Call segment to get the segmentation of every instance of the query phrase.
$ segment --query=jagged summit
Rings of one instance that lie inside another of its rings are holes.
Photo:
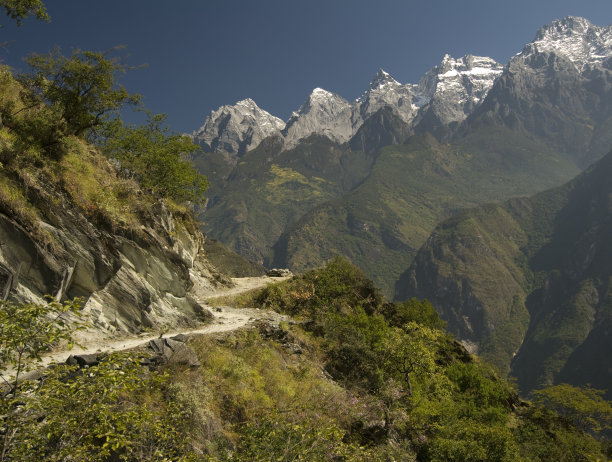
[[[311,100],[317,100],[323,98],[327,98],[337,96],[339,96],[320,87],[316,87],[318,88],[313,89],[308,99]]]
[[[518,56],[523,58],[540,53],[548,52],[557,54],[571,61],[581,72],[587,66],[600,63],[612,56],[612,26],[602,27],[593,24],[585,18],[570,16],[562,19],[553,21],[551,24],[543,26],[537,33],[534,41],[526,45],[522,52]]]
[[[420,81],[415,92],[417,96],[416,101],[419,107],[429,105],[428,110],[440,123],[444,124],[463,121],[477,104],[481,102],[492,87],[495,81],[503,72],[503,65],[488,57],[469,55],[456,59],[446,53],[440,64],[429,70]]]
[[[259,108],[253,99],[249,98],[246,98],[246,99],[238,101],[235,105],[237,106],[241,106],[252,110],[259,109]]]
[[[348,142],[368,118],[383,108],[390,108],[407,124],[417,129],[432,130],[439,126],[463,121],[482,103],[497,79],[503,74],[505,67],[491,58],[468,54],[458,59],[446,54],[438,65],[429,70],[417,84],[401,84],[382,68],[378,70],[361,96],[351,103],[334,93],[318,87],[313,90],[298,110],[294,112],[286,123],[262,110],[250,99],[241,100],[233,106],[224,106],[211,113],[203,127],[192,136],[206,149],[234,154],[255,148],[263,138],[275,134],[283,135],[285,150],[295,146],[299,140],[314,134],[321,134],[338,143]],[[522,52],[513,57],[508,66],[516,64],[519,68],[541,66],[543,62],[540,58],[543,53],[553,53],[571,62],[581,72],[612,57],[612,26],[598,27],[583,18],[569,16],[542,27],[538,32],[534,41],[525,46]]]
[[[342,143],[348,140],[353,132],[351,120],[351,104],[339,95],[317,87],[311,93],[298,111],[293,113],[282,132],[285,138],[285,147],[289,148],[296,144],[299,140],[313,134],[318,134],[326,136],[334,141]]]
[[[273,116],[258,106],[253,99],[248,98],[237,102],[235,105],[226,105],[211,113],[207,118],[203,126],[192,134],[193,139],[207,152],[223,152],[240,156],[249,150],[254,148],[265,138],[273,134],[279,133],[286,124],[280,119]]]
[[[379,69],[372,79],[369,85],[369,90],[376,90],[384,87],[390,85],[397,86],[402,84],[398,82],[388,73],[382,69]]]

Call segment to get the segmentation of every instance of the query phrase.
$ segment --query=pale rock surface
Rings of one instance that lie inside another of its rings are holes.
[[[423,110],[429,110],[443,124],[463,121],[484,98],[493,85],[495,79],[503,73],[503,65],[490,58],[469,55],[456,59],[447,54],[443,59],[440,65],[436,66],[426,73],[417,86],[416,92],[419,101],[422,106],[428,105]]]
[[[368,90],[353,104],[354,109],[359,115],[361,123],[378,111],[384,107],[391,107],[404,122],[409,123],[413,120],[419,107],[420,101],[415,92],[414,85],[409,84],[403,85],[398,82],[385,71],[381,69],[375,75],[370,83]]]
[[[285,139],[285,150],[296,145],[298,141],[313,134],[323,135],[336,142],[341,143],[348,141],[354,132],[353,112],[350,103],[338,95],[320,88],[315,88],[297,112],[293,113],[282,132]]]
[[[200,145],[205,152],[224,152],[239,157],[249,150],[253,149],[265,138],[271,135],[279,133],[286,124],[280,119],[259,108],[255,102],[250,98],[238,102],[234,105],[226,105],[211,113],[207,118],[203,126],[191,135],[195,143]]]
[[[594,25],[584,18],[569,16],[563,19],[554,21],[549,25],[543,26],[538,32],[533,42],[529,43],[515,58],[523,60],[531,56],[543,53],[553,53],[570,61],[575,65],[576,70],[582,72],[595,65],[600,65],[612,57],[612,26],[602,27]]]
[[[205,259],[201,251],[205,237],[197,230],[187,230],[184,225],[178,226],[163,203],[159,201],[139,232],[116,232],[95,226],[78,209],[65,203],[51,206],[40,224],[54,241],[54,246],[41,247],[37,238],[10,217],[0,214],[0,277],[2,296],[21,302],[44,302],[44,295],[51,295],[58,300],[77,297],[84,298],[83,314],[96,331],[106,335],[139,332],[145,329],[162,329],[169,326],[194,325],[210,318],[210,313],[199,304],[191,292],[195,282],[201,291],[206,286],[214,287],[224,283],[224,279]]]

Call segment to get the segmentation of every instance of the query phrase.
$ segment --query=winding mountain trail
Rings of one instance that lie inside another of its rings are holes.
[[[266,311],[255,308],[240,308],[224,305],[211,304],[207,301],[224,296],[234,296],[269,284],[287,279],[286,277],[273,277],[264,276],[260,277],[232,278],[234,286],[227,288],[205,289],[196,287],[194,291],[197,301],[210,311],[213,316],[213,321],[197,327],[189,328],[179,328],[163,332],[163,337],[167,338],[180,334],[188,335],[201,334],[210,334],[237,330],[255,322],[264,320],[275,321],[285,320],[287,317],[271,311]],[[53,362],[65,362],[68,357],[74,354],[83,355],[104,352],[114,352],[127,350],[145,345],[151,340],[160,338],[160,333],[154,334],[148,332],[136,335],[130,335],[117,339],[102,338],[86,333],[78,338],[79,345],[70,350],[64,349],[52,352],[43,356],[42,366],[47,366]]]

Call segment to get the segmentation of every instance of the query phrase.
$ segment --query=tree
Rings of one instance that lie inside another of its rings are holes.
[[[382,306],[381,311],[391,326],[400,327],[409,322],[413,321],[428,327],[444,330],[446,323],[441,320],[435,309],[428,300],[420,300],[413,298],[403,302],[393,303],[386,303]]]
[[[53,301],[45,304],[0,302],[0,369],[5,385],[0,396],[0,461],[54,461],[77,460],[97,461],[120,460],[141,461],[196,460],[189,443],[189,426],[191,411],[167,385],[169,375],[150,371],[140,364],[140,358],[123,352],[100,358],[99,363],[85,369],[63,364],[40,370],[35,380],[24,380],[21,372],[36,366],[41,354],[59,339],[70,340],[75,324],[69,323],[67,318],[70,313],[77,313],[80,305],[78,300],[61,303]]]
[[[21,83],[32,92],[33,105],[43,101],[56,110],[58,117],[67,123],[63,135],[84,136],[100,125],[108,113],[117,111],[127,104],[135,105],[140,102],[141,96],[137,94],[130,94],[123,86],[116,83],[117,75],[126,72],[128,68],[117,58],[109,58],[109,52],[98,52],[75,50],[70,57],[62,55],[58,48],[48,54],[31,54],[25,61],[32,68],[32,72],[19,76]]]
[[[411,321],[402,328],[391,328],[382,348],[383,355],[386,369],[392,373],[401,374],[406,385],[408,396],[412,396],[413,390],[411,378],[412,374],[433,374],[437,368],[435,360],[436,344],[441,335],[440,331],[423,326]]]
[[[598,435],[603,431],[612,429],[612,404],[603,398],[605,391],[594,389],[589,386],[583,387],[575,387],[568,384],[561,384],[538,390],[533,392],[535,403],[553,410],[564,418],[569,420],[576,426],[587,433]]]
[[[148,123],[140,126],[126,125],[118,118],[105,124],[98,141],[104,153],[110,158],[118,162],[121,172],[125,175],[134,177],[146,189],[152,190],[159,196],[169,198],[179,203],[189,201],[199,204],[204,202],[205,198],[204,194],[208,184],[206,177],[195,170],[188,157],[190,153],[201,151],[200,147],[194,144],[189,137],[171,132],[164,124],[166,116],[162,114],[156,115],[149,114]]]
[[[21,26],[22,20],[31,15],[32,15],[41,20],[49,21],[49,16],[44,5],[41,0],[0,0],[0,6],[4,8],[6,13],[11,19],[16,20],[18,26]]]
[[[7,453],[18,433],[17,419],[25,390],[21,378],[22,373],[31,369],[32,364],[41,360],[41,354],[46,351],[56,342],[62,340],[71,341],[71,335],[77,324],[71,325],[68,321],[68,316],[78,314],[80,307],[80,301],[77,299],[63,303],[52,301],[43,304],[31,303],[15,303],[11,301],[0,301],[0,377],[4,385],[4,390],[1,395],[0,404],[2,408],[2,425],[4,432],[2,439],[2,450],[0,454],[0,460],[4,462]]]

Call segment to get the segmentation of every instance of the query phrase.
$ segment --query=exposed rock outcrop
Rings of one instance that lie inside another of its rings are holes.
[[[82,297],[84,301],[82,310],[95,329],[104,333],[137,332],[147,328],[160,328],[164,326],[189,325],[210,318],[210,313],[198,304],[190,292],[195,282],[201,286],[217,286],[225,279],[205,259],[201,250],[205,238],[189,219],[177,221],[162,202],[157,202],[141,222],[140,229],[116,229],[116,225],[95,218],[66,198],[62,192],[49,186],[50,190],[30,192],[40,204],[40,217],[38,234],[22,225],[5,210],[0,210],[0,295],[19,301],[41,302],[48,294],[58,300]],[[43,244],[40,238],[40,229],[48,237]]]

